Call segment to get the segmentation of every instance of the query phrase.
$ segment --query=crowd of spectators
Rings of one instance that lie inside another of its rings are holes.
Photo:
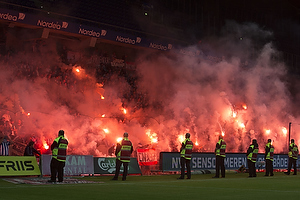
[[[134,62],[126,62],[126,55],[118,59],[115,54],[101,53],[82,54],[75,56],[71,56],[75,53],[67,51],[61,54],[59,62],[47,63],[43,63],[33,59],[13,59],[21,53],[10,52],[5,55],[2,55],[0,60],[1,64],[0,68],[5,69],[9,65],[13,80],[27,80],[35,83],[39,79],[45,79],[54,83],[61,87],[65,87],[72,92],[78,93],[79,92],[84,93],[86,87],[89,87],[89,84],[93,83],[102,86],[104,90],[107,85],[119,79],[125,80],[130,87],[127,92],[122,93],[121,100],[124,106],[128,104],[134,109],[132,111],[147,107],[147,95],[137,91],[137,85],[138,77]],[[8,105],[14,100],[7,96],[6,100],[2,99],[0,103],[0,116],[3,116],[0,122],[0,129],[2,137],[6,135],[10,136],[13,140],[17,138],[18,132],[22,126],[22,120],[16,116],[14,110]],[[74,71],[77,67],[81,70],[83,70],[86,75],[85,77],[90,77],[91,81],[81,79],[76,76],[76,71]],[[20,140],[20,143],[26,144],[27,141]],[[36,47],[32,50],[36,52]],[[31,56],[35,53],[31,51]]]
[[[134,102],[137,109],[144,108],[148,106],[146,93],[137,92],[137,84],[138,78],[135,63],[126,61],[126,55],[118,59],[114,53],[110,54],[103,52],[93,52],[89,54],[85,53],[75,53],[64,48],[60,56],[60,61],[53,64],[44,63],[36,61],[32,63],[30,59],[27,60],[15,61],[9,65],[13,64],[13,74],[16,79],[25,79],[33,82],[38,78],[47,78],[47,80],[56,82],[58,84],[66,87],[76,92],[84,92],[84,90],[88,85],[84,84],[90,84],[88,81],[77,78],[73,68],[79,67],[79,68],[84,70],[88,77],[90,77],[105,88],[105,86],[119,79],[125,80],[130,87],[129,91],[123,94],[122,99],[126,102]],[[9,54],[4,56],[6,61],[10,62],[14,59],[8,59],[15,55]]]

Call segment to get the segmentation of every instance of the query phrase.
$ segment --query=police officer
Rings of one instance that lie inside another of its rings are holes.
[[[123,164],[124,171],[123,172],[122,181],[125,181],[128,171],[128,165],[130,161],[130,156],[133,151],[133,146],[131,142],[128,138],[128,134],[126,131],[123,135],[123,140],[119,143],[118,143],[115,151],[116,159],[116,169],[114,177],[112,180],[118,180],[118,178],[121,166]]]
[[[190,164],[192,153],[193,146],[193,142],[190,139],[190,133],[186,133],[185,136],[186,139],[182,143],[182,145],[180,151],[180,155],[181,175],[178,179],[184,179],[185,171],[185,165],[187,169],[187,179],[191,179],[191,169]]]
[[[249,147],[246,154],[247,158],[247,162],[249,170],[249,177],[256,177],[256,169],[255,165],[257,158],[257,156],[259,148],[257,142],[257,141],[258,140],[254,139],[253,138],[252,143]]]
[[[223,139],[223,136],[221,135],[220,134],[218,144],[217,142],[215,150],[216,160],[216,175],[212,178],[219,178],[219,174],[221,169],[221,178],[225,178],[225,169],[224,160],[226,156],[225,153],[226,147],[226,143]]]
[[[58,136],[53,142],[51,146],[52,153],[52,157],[50,165],[51,175],[51,179],[47,182],[56,182],[56,174],[58,178],[58,182],[62,182],[63,180],[63,176],[66,158],[67,152],[68,141],[64,136],[64,131],[59,129]]]
[[[297,175],[297,162],[299,151],[297,146],[294,142],[294,139],[291,139],[291,142],[289,146],[289,151],[288,155],[289,157],[288,170],[287,172],[283,172],[287,175],[289,175],[291,170],[292,165],[293,165],[294,173],[293,175]]]
[[[271,139],[268,139],[267,143],[265,147],[265,155],[266,167],[266,171],[265,176],[269,176],[270,173],[270,177],[271,176],[275,175],[273,173],[273,163],[274,151],[274,147],[271,143]]]

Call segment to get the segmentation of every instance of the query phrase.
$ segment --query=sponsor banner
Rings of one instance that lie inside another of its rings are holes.
[[[75,32],[76,28],[78,25],[74,23],[70,23],[66,21],[49,18],[31,14],[27,13],[24,13],[0,8],[0,19],[1,19],[9,21],[22,23],[37,26],[44,28],[67,31],[70,32]]]
[[[79,34],[92,37],[108,39],[108,30],[103,28],[93,27],[82,25],[76,25],[76,26],[75,30],[77,31],[73,32]]]
[[[94,157],[94,173],[97,174],[114,174],[116,169],[116,158],[114,157]],[[130,162],[128,166],[128,174],[141,174],[141,171],[136,158],[130,158]],[[120,174],[124,173],[123,172],[123,165],[122,165],[120,170]]]
[[[69,32],[73,33],[74,32],[75,32],[77,25],[74,23],[73,23],[66,21],[55,19],[45,17],[41,16],[37,16],[30,14],[26,14],[26,18],[20,23],[25,23],[31,25],[38,26],[38,27],[51,29]]]
[[[173,45],[172,43],[168,43],[166,44],[165,42],[161,42],[149,41],[148,45],[147,47],[158,50],[167,51],[168,51],[173,49]]]
[[[105,27],[95,27],[87,26],[83,24],[79,24],[71,22],[67,20],[60,20],[58,19],[45,17],[28,13],[23,13],[11,10],[5,9],[0,8],[0,19],[9,21],[13,22],[17,22],[37,26],[43,28],[47,28],[57,30],[64,31],[81,35],[105,39],[122,43],[151,48],[164,51],[170,50],[174,47],[172,43],[166,43],[166,41],[158,41],[143,37],[110,30]]]
[[[134,36],[128,35],[117,33],[115,37],[115,41],[122,43],[135,45],[142,46],[143,46],[142,39],[141,37]]]
[[[138,162],[140,166],[145,166],[156,165],[158,163],[157,158],[157,154],[155,150],[156,149],[137,149],[137,156]]]
[[[84,174],[92,174],[94,173],[93,162],[93,156],[89,155],[67,155],[66,162],[64,169],[64,175],[70,176],[74,176]],[[50,165],[52,157],[51,155],[43,155],[41,156],[42,166],[42,174],[45,175],[50,175],[51,173],[50,169]]]
[[[26,14],[24,13],[19,12],[11,10],[4,9],[0,8],[0,19],[13,22],[22,22],[20,23],[24,22],[24,20],[26,16]]]
[[[214,153],[192,153],[191,168],[193,170],[202,170],[209,169],[207,170],[215,169],[216,161]],[[161,166],[163,171],[180,171],[180,153],[161,152],[160,158],[161,160]],[[246,154],[232,153],[227,153],[225,160],[225,168],[229,170],[238,170],[243,164],[247,169],[247,161]],[[285,154],[274,154],[273,169],[287,169],[288,165],[288,156]],[[261,168],[265,168],[264,161],[264,154],[258,154],[256,165],[257,169]],[[298,161],[299,164],[299,158]]]
[[[41,175],[41,173],[39,167],[37,163],[36,157],[32,156],[0,156],[0,176],[18,176],[37,175]]]

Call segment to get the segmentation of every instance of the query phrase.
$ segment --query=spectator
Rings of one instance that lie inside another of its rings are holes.
[[[9,147],[11,144],[12,143],[8,140],[8,136],[5,136],[1,139],[0,144],[0,156],[9,156]]]
[[[113,156],[115,151],[115,144],[113,144],[108,150],[108,156]]]
[[[34,156],[35,154],[40,156],[42,154],[33,147],[34,143],[33,141],[30,141],[26,147],[24,152],[24,156]]]

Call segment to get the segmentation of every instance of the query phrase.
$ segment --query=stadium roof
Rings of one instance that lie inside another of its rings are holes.
[[[147,6],[147,4],[137,0],[87,0],[83,1],[77,0],[66,0],[62,1],[56,0],[15,0],[5,1],[0,1],[2,7],[23,12],[41,15],[62,20],[71,20],[76,23],[83,24],[96,27],[99,26],[118,31],[126,32],[131,34],[136,33],[143,36],[147,36],[159,38],[164,38],[183,41],[179,31],[175,32],[159,26],[152,24],[149,27],[149,20],[144,12]]]

